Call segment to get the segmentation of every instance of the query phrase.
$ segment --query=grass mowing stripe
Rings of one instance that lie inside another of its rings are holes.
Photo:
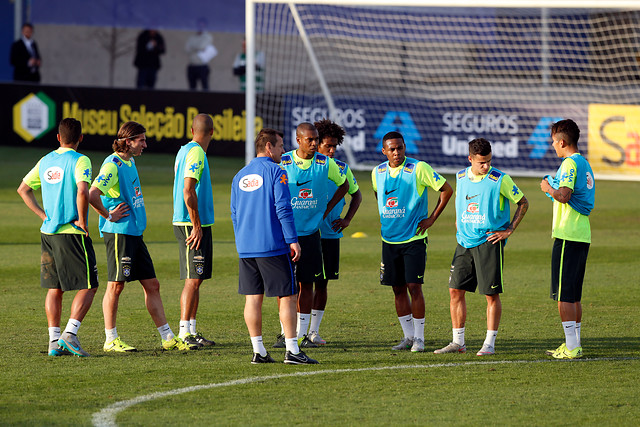
[[[216,388],[248,384],[257,382],[290,377],[299,377],[326,374],[333,374],[357,372],[393,370],[451,367],[478,365],[516,364],[562,362],[585,362],[608,361],[638,360],[640,357],[606,357],[604,358],[590,358],[567,360],[552,359],[530,360],[477,361],[473,362],[456,362],[429,364],[419,364],[361,368],[353,368],[329,370],[302,371],[286,374],[252,377],[217,383],[193,386],[161,392],[152,393],[123,401],[117,402],[92,415],[92,424],[97,427],[112,427],[117,426],[116,419],[117,414],[140,403],[191,392]]]

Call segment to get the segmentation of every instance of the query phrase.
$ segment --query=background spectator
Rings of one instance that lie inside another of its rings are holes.
[[[136,88],[144,88],[153,89],[156,83],[157,73],[161,66],[160,59],[160,55],[165,54],[165,46],[164,39],[157,30],[151,29],[147,29],[139,34],[136,47],[136,53],[134,61],[134,65],[138,70]]]
[[[189,62],[187,70],[187,76],[190,89],[195,90],[199,80],[203,90],[209,90],[209,78],[210,70],[208,64],[217,54],[217,50],[213,44],[213,36],[205,31],[206,25],[206,19],[200,18],[197,22],[197,33],[191,36],[187,41],[185,48],[189,56]]]
[[[246,40],[243,40],[242,45],[242,52],[236,55],[233,65],[233,74],[238,77],[240,84],[240,90],[244,92],[246,89]],[[261,93],[264,89],[265,57],[264,52],[260,51],[255,51],[255,61],[256,73],[255,77],[256,83],[256,91]]]
[[[37,45],[33,38],[33,26],[29,23],[24,23],[22,27],[22,37],[11,45],[10,62],[14,68],[13,81],[19,81],[40,82],[40,78],[39,68],[41,64],[41,60]]]

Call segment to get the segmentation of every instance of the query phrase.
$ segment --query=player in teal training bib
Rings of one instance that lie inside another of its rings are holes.
[[[61,356],[74,354],[78,356],[89,356],[87,352],[83,350],[77,336],[78,329],[91,305],[98,286],[97,269],[95,255],[87,227],[89,191],[88,186],[91,180],[91,163],[87,157],[76,152],[78,146],[83,139],[81,122],[72,118],[67,118],[60,121],[57,137],[61,147],[44,156],[23,179],[17,191],[27,206],[43,221],[41,228],[41,287],[48,289],[45,304],[49,335],[48,356]],[[63,334],[60,329],[63,294],[70,290],[77,290],[71,309],[69,320]],[[39,205],[33,192],[41,188],[43,207]]]
[[[396,312],[405,337],[391,349],[424,352],[425,301],[422,289],[426,264],[427,232],[445,208],[453,192],[452,188],[441,175],[436,172],[426,163],[405,156],[406,147],[402,134],[394,131],[386,134],[382,142],[382,152],[388,160],[373,169],[371,175],[373,188],[377,201],[381,226],[382,248],[382,257],[380,271],[380,284],[393,287]],[[440,193],[437,203],[430,216],[428,211],[427,186]]]
[[[466,352],[465,338],[466,312],[466,292],[476,292],[485,295],[487,303],[487,333],[483,345],[476,355],[486,356],[495,354],[495,341],[501,317],[502,309],[500,295],[503,291],[503,249],[507,239],[514,231],[524,216],[528,208],[528,202],[526,198],[508,175],[491,166],[492,154],[490,142],[482,137],[469,142],[469,161],[472,165],[456,173],[456,231],[457,244],[450,270],[449,285],[453,340],[445,347],[435,350],[436,354]],[[511,221],[510,219],[510,202],[518,205]]]

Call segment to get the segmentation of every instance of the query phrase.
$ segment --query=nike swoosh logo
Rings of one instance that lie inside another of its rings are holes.
[[[322,273],[317,273],[319,274],[315,274],[315,277],[319,277]]]
[[[306,184],[312,181],[310,180],[306,181],[301,183],[302,182],[296,182],[297,186],[301,186]]]
[[[492,284],[491,289],[494,289],[498,287],[500,285],[493,285]]]
[[[421,279],[425,276],[421,275],[423,276],[417,276],[418,279]]]
[[[397,190],[397,188],[395,189],[393,189],[389,191],[385,191],[385,195],[388,195],[393,192]]]
[[[471,199],[476,197],[480,195],[479,194],[475,194],[477,195],[471,196],[467,195],[466,198],[466,200],[471,200]]]

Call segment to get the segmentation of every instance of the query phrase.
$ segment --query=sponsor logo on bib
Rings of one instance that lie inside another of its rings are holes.
[[[299,198],[304,199],[308,199],[313,198],[313,196],[312,189],[308,188],[304,188],[299,191]]]
[[[385,206],[389,208],[394,208],[398,206],[398,198],[396,197],[389,197],[386,201]]]
[[[47,169],[44,174],[44,178],[47,183],[52,184],[56,184],[62,181],[64,174],[64,170],[58,166],[54,166]]]

